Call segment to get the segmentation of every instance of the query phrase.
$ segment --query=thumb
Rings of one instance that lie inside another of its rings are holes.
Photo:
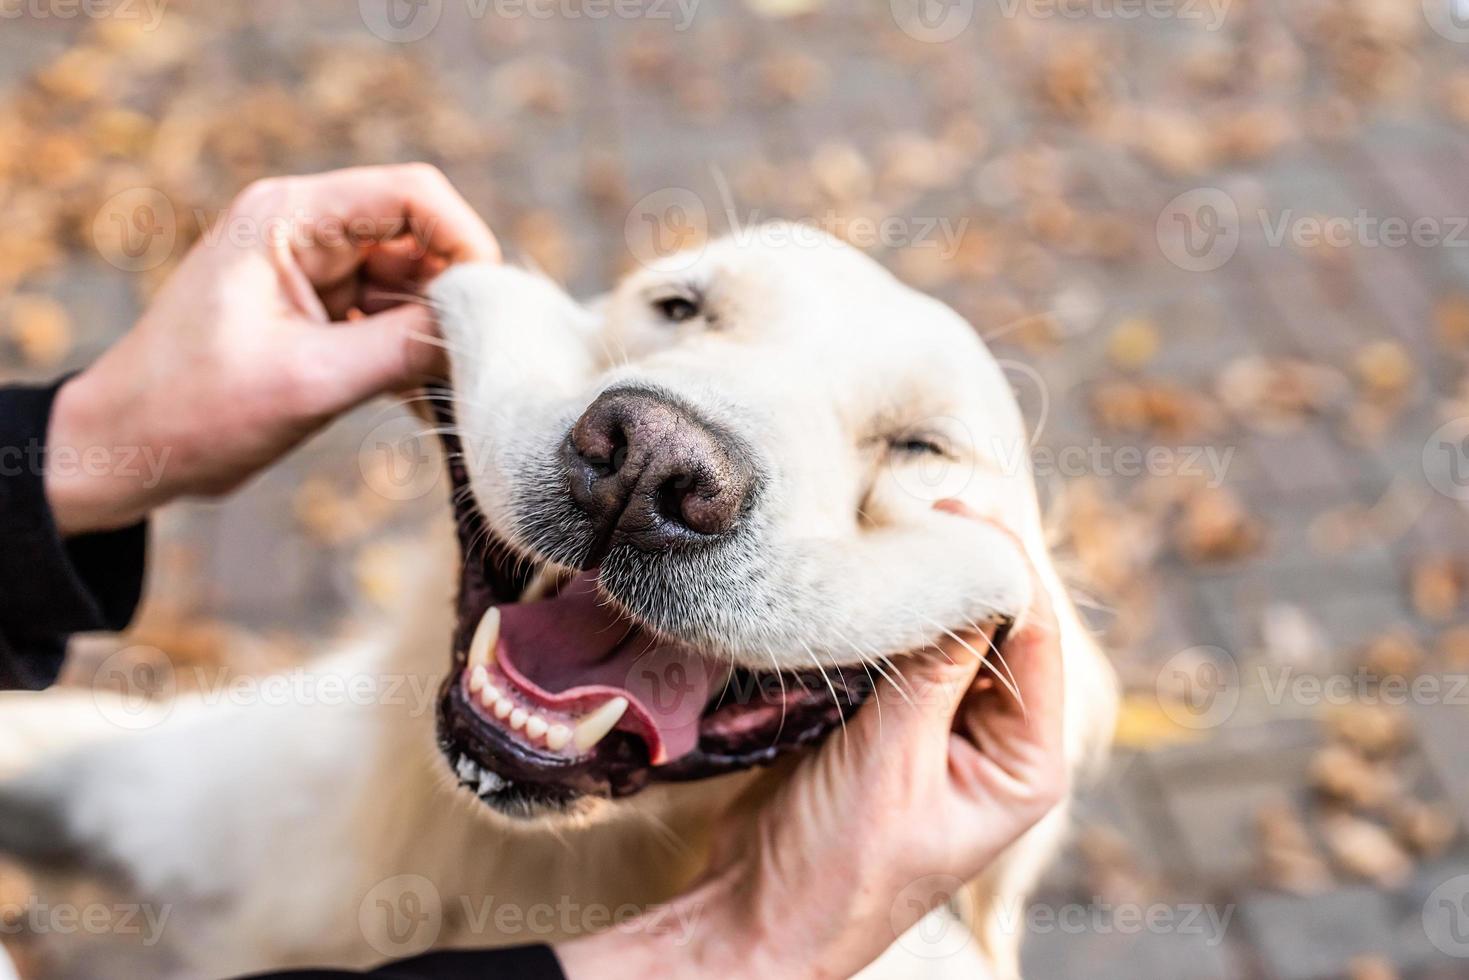
[[[419,304],[404,304],[374,315],[320,327],[313,331],[306,356],[317,358],[318,363],[331,366],[329,391],[323,392],[329,403],[328,412],[344,411],[376,395],[413,386],[448,372],[444,350],[435,342],[436,326],[429,310]]]
[[[938,645],[894,660],[895,669],[886,671],[875,692],[875,703],[858,714],[857,724],[881,730],[880,738],[914,739],[946,743],[953,724],[954,715],[972,687],[980,667],[980,657],[988,648],[989,640],[982,633],[970,633],[946,639]]]

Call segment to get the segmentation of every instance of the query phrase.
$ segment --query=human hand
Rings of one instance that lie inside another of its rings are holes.
[[[687,947],[674,947],[670,938],[632,924],[558,948],[567,976],[724,975],[738,962],[740,975],[849,977],[874,960],[932,907],[900,899],[907,887],[932,874],[970,880],[1054,808],[1064,796],[1067,776],[1062,739],[1063,696],[1058,627],[1047,593],[1037,580],[1031,607],[1005,643],[1003,654],[1024,705],[1002,684],[979,679],[979,651],[988,651],[986,637],[974,633],[902,661],[903,692],[889,684],[814,756],[805,760],[760,811],[752,832],[723,846],[707,881],[676,900],[699,925],[698,938]],[[942,509],[972,517],[949,502]]]
[[[418,164],[350,169],[311,176],[268,179],[250,185],[235,199],[216,239],[199,242],[167,281],[136,325],[92,365],[64,384],[56,395],[47,440],[46,493],[63,535],[125,526],[178,495],[227,493],[333,418],[376,394],[411,386],[445,372],[442,349],[419,338],[436,330],[427,306],[410,300],[418,288],[453,261],[499,259],[496,239],[438,170]],[[151,466],[58,466],[58,449],[71,450],[70,459],[145,459]]]

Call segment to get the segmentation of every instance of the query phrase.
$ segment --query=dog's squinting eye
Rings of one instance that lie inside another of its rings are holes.
[[[902,455],[919,456],[931,455],[947,457],[949,453],[948,449],[936,440],[922,437],[904,437],[893,440],[890,444],[893,451]]]
[[[672,323],[680,323],[697,317],[700,312],[700,307],[696,300],[682,295],[673,295],[654,300],[652,304],[662,317]]]

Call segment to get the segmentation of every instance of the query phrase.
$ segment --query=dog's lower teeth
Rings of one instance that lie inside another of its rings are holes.
[[[546,735],[546,744],[552,751],[558,751],[564,748],[570,741],[573,733],[569,727],[561,724],[551,724],[547,730]]]
[[[477,795],[483,796],[501,789],[508,785],[506,780],[497,774],[483,769],[476,788]]]

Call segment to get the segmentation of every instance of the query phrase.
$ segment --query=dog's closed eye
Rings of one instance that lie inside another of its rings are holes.
[[[902,435],[889,440],[889,448],[893,453],[908,456],[933,456],[949,458],[953,455],[948,446],[938,437],[922,435]]]

